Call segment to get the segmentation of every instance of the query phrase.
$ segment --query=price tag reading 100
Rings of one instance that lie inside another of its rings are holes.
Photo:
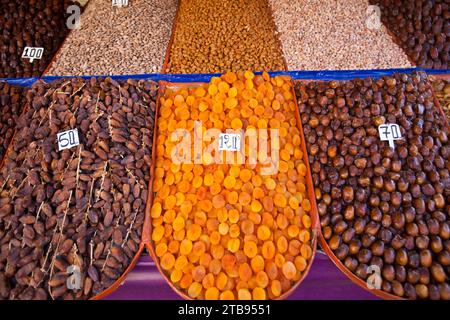
[[[241,148],[241,135],[239,134],[229,134],[225,133],[219,135],[219,151],[239,151]]]
[[[30,63],[32,63],[34,59],[41,59],[44,51],[44,48],[38,47],[25,47],[22,56],[22,58],[26,59],[30,59]]]

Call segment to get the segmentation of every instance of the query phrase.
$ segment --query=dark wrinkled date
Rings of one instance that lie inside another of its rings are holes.
[[[382,281],[381,289],[395,295],[412,299],[450,299],[450,152],[449,133],[443,118],[434,103],[431,87],[423,73],[415,73],[411,75],[397,75],[376,80],[369,78],[343,82],[299,83],[296,88],[314,184],[323,235],[334,254],[352,272],[366,281],[375,265],[381,272]],[[377,127],[385,123],[399,124],[403,139],[395,141],[395,149],[390,148],[387,141],[380,141]]]
[[[0,30],[2,31],[0,35],[0,78],[40,76],[44,71],[69,31],[66,25],[66,20],[68,16],[66,9],[71,5],[78,3],[70,0],[46,0],[18,1],[0,0]],[[40,47],[44,48],[44,53],[42,59],[35,60],[31,64],[29,59],[23,59],[22,54],[25,47]]]
[[[152,136],[157,87],[155,82],[129,80],[125,82],[117,82],[111,79],[94,79],[89,80],[73,79],[59,80],[49,84],[38,80],[28,92],[30,107],[17,122],[17,133],[11,144],[1,170],[0,201],[0,299],[87,299],[107,289],[123,274],[138,250],[142,232],[151,161]],[[81,145],[58,152],[56,134],[77,127]],[[69,272],[78,266],[80,273],[80,288],[70,287],[68,280],[76,274]]]
[[[16,122],[20,115],[26,102],[26,97],[25,95],[26,89],[22,87],[12,86],[5,82],[0,82],[0,163],[3,158],[5,152],[13,136]]]
[[[371,2],[380,6],[382,14],[382,21],[396,36],[402,47],[411,59],[419,66],[423,68],[434,69],[447,69],[450,65],[450,3],[445,0],[436,0],[432,1],[418,0],[412,1],[390,0],[371,0]]]

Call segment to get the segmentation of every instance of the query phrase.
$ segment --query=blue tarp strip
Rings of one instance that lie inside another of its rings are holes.
[[[415,71],[424,71],[430,74],[450,74],[450,69],[444,70],[433,70],[417,68],[409,68],[407,69],[390,69],[368,70],[350,70],[328,71],[289,71],[269,72],[271,76],[282,75],[287,75],[296,80],[349,80],[357,78],[363,78],[370,77],[377,78],[394,74],[395,73],[411,73]],[[162,80],[173,82],[208,82],[211,77],[221,75],[219,74],[136,74],[134,75],[114,75],[110,77],[116,80],[125,80],[130,78],[135,79],[141,79],[157,81]],[[0,78],[0,81],[6,81],[12,85],[30,87],[33,83],[39,79],[49,82],[63,78],[72,78],[72,76],[65,76],[61,77],[51,76],[46,76],[41,78],[36,77],[32,78]],[[91,79],[93,76],[83,76],[82,79]],[[94,76],[95,77],[107,77],[104,75]]]

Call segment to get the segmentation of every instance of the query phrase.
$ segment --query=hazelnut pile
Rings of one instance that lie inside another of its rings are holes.
[[[281,46],[276,35],[275,28],[268,5],[267,0],[181,0],[177,18],[173,43],[171,49],[169,63],[166,72],[171,73],[215,73],[250,69],[257,71],[281,70],[285,69]]]
[[[450,152],[449,133],[444,119],[434,103],[431,87],[423,73],[415,73],[411,75],[400,74],[375,80],[370,78],[341,82],[336,81],[322,82],[298,83],[297,94],[315,189],[323,236],[330,248],[346,268],[363,280],[367,280],[369,266],[378,266],[381,270],[382,283],[381,290],[394,295],[411,299],[450,299]],[[399,124],[403,139],[394,141],[395,149],[390,148],[387,141],[380,141],[377,127],[384,123]]]

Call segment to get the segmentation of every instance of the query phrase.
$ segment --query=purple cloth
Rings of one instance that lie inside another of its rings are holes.
[[[289,300],[349,300],[353,299],[366,300],[378,299],[377,297],[366,291],[350,281],[333,263],[325,254],[318,252],[313,265],[307,277],[293,294],[289,298]],[[105,299],[110,300],[168,300],[181,299],[168,285],[158,271],[150,256],[142,256],[132,272],[128,276],[124,284]]]

